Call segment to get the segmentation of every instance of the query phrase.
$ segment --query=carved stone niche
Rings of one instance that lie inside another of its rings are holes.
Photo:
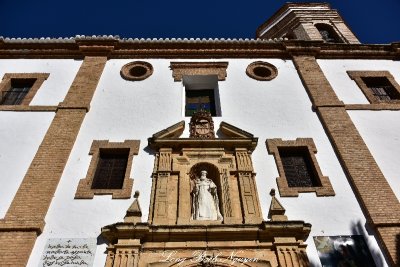
[[[214,138],[213,127],[209,127],[209,131],[207,138],[200,138],[193,133],[190,138],[179,138],[185,127],[184,120],[153,135],[149,140],[149,146],[157,152],[154,165],[150,208],[149,223],[155,225],[198,225],[258,223],[262,222],[262,217],[255,179],[255,174],[252,163],[251,154],[257,144],[257,139],[251,134],[224,122],[220,123],[220,131],[225,138]],[[195,207],[194,197],[196,182],[203,170],[207,171],[207,177],[216,187],[216,192],[213,196],[224,220],[199,220],[192,217]],[[197,122],[205,123],[201,120],[192,120],[190,127],[196,129],[196,125],[192,125]],[[211,120],[209,125],[214,125]]]

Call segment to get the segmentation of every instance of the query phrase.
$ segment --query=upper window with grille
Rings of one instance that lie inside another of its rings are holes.
[[[212,89],[198,89],[196,90],[186,90],[186,99],[185,116],[191,116],[197,111],[201,110],[205,110],[211,113],[212,116],[216,116],[215,102],[214,97],[214,90]]]
[[[372,104],[379,104],[381,105],[386,103],[391,104],[400,104],[400,87],[392,75],[387,71],[346,71],[352,80],[353,79],[362,91],[367,99]]]
[[[32,87],[36,80],[37,79],[11,79],[11,87],[7,90],[2,91],[1,99],[0,104],[3,105],[17,105],[21,104],[24,99]]]
[[[212,116],[221,116],[221,112],[219,99],[218,78],[216,75],[192,75],[188,76],[184,76],[183,79],[185,90],[184,89],[185,101],[184,99],[185,104],[184,115],[188,117],[192,116],[196,111],[203,110],[210,112]]]
[[[48,78],[49,74],[47,73],[6,73],[3,78],[0,84],[0,106],[6,106],[29,105],[38,90],[44,81]]]
[[[375,98],[380,101],[385,101],[396,100],[400,99],[400,95],[399,93],[389,81],[386,77],[363,77],[362,79],[366,85],[371,91]]]

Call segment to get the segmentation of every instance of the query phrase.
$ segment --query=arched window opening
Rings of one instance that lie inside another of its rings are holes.
[[[331,26],[327,24],[319,23],[321,24],[315,24],[315,26],[319,32],[323,40],[328,43],[343,43],[343,40],[342,40]]]

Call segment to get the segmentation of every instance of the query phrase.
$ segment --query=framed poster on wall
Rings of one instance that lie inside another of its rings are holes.
[[[314,236],[314,242],[316,246],[321,263],[323,267],[376,267],[376,266],[369,250],[364,240],[363,236],[359,235],[353,235],[349,236]]]

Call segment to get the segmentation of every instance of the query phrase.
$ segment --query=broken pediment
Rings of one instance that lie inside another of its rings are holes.
[[[227,123],[223,121],[224,122],[221,122],[219,130],[225,135],[231,138],[254,138],[254,135],[239,128]]]
[[[189,124],[190,130],[190,134],[189,138],[180,138],[185,128],[185,122],[182,121],[171,126],[156,133],[147,141],[150,148],[157,149],[169,147],[169,148],[178,149],[191,147],[192,148],[196,147],[207,148],[217,148],[215,147],[230,149],[241,148],[245,148],[251,151],[253,151],[257,145],[258,139],[252,134],[235,126],[225,122],[221,122],[218,131],[222,133],[224,137],[218,138],[215,136],[214,127],[214,123],[210,114],[206,111],[201,110],[193,115]]]
[[[162,139],[175,138],[179,138],[182,134],[185,128],[185,121],[181,121],[173,125],[154,134],[153,135],[150,139]]]

